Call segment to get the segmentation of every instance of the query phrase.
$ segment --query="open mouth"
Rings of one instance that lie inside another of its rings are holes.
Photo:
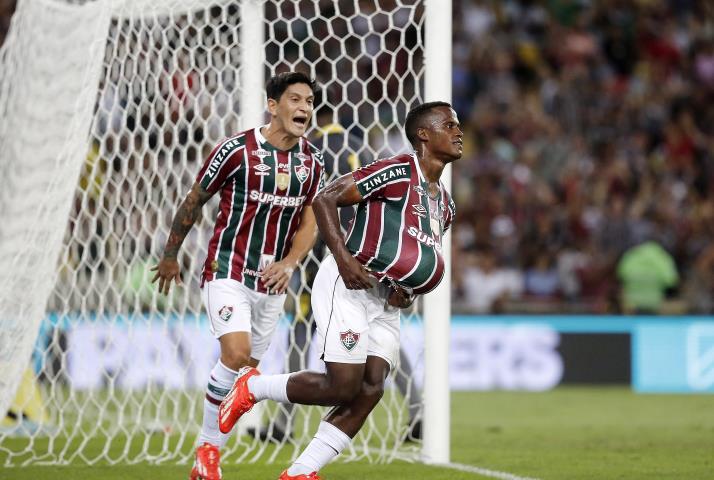
[[[307,117],[305,116],[297,116],[293,118],[293,122],[303,128],[306,127],[307,123]]]

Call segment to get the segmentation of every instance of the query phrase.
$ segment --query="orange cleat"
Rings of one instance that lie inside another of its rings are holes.
[[[195,460],[190,476],[190,480],[222,480],[222,475],[220,465],[220,455],[218,447],[209,443],[205,443],[196,449]]]
[[[255,367],[244,367],[239,370],[237,379],[229,392],[219,406],[218,418],[219,428],[221,432],[225,434],[229,433],[237,421],[255,405],[256,401],[254,397],[248,390],[247,381],[250,377],[261,374]]]
[[[287,470],[283,471],[278,480],[322,480],[322,477],[318,476],[317,472],[313,472],[309,474],[300,474],[296,476],[290,476],[287,472]]]

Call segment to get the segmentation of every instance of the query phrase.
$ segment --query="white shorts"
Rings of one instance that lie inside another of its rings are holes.
[[[202,289],[202,298],[209,320],[211,333],[218,339],[225,334],[233,332],[251,332],[251,356],[259,361],[269,345],[284,306],[286,294],[276,295],[270,295],[252,290],[236,280],[230,279],[215,279],[205,284]]]
[[[386,304],[388,288],[378,282],[371,290],[348,290],[339,274],[335,258],[329,254],[321,263],[312,288],[311,302],[318,335],[318,345],[324,361],[342,363],[365,363],[368,356],[377,356],[386,360],[393,369],[399,354],[400,309]]]

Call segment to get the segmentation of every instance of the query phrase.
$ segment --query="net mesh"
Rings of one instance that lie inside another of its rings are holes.
[[[15,417],[0,429],[0,459],[7,465],[80,461],[85,463],[188,462],[201,422],[204,386],[219,351],[202,311],[198,279],[217,209],[217,198],[211,201],[185,241],[180,257],[185,283],[165,298],[149,283],[176,210],[211,148],[225,136],[249,127],[241,118],[241,69],[264,68],[266,77],[289,69],[309,72],[324,88],[323,102],[357,147],[324,152],[334,176],[341,172],[340,157],[353,154],[366,161],[407,149],[400,127],[408,108],[423,98],[423,7],[420,1],[316,1],[254,2],[264,8],[264,44],[265,66],[241,64],[241,7],[234,2],[194,1],[20,2],[1,59],[0,95],[3,187],[0,198],[2,265],[0,271],[2,344],[0,361],[13,374],[0,380],[0,398]],[[400,364],[402,389],[391,388],[342,458],[381,461],[416,458],[418,447],[404,445],[404,437],[417,409],[418,393],[411,381],[421,373],[420,324],[414,315],[406,314],[402,338],[407,346]],[[295,457],[312,436],[324,409],[300,406],[291,409],[265,401],[265,407],[241,424],[289,433],[278,441],[255,440],[242,429],[227,443],[225,461],[271,461],[283,455]],[[291,284],[284,318],[261,368],[269,373],[321,366],[311,343],[310,284],[321,255],[318,248],[310,254]],[[22,375],[40,321],[39,334],[25,379]],[[15,385],[30,384],[29,392],[15,397]],[[21,160],[32,173],[18,176]],[[33,211],[20,208],[30,202]]]

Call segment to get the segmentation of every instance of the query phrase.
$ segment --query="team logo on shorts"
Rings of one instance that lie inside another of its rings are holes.
[[[309,168],[303,165],[302,165],[294,167],[296,176],[301,183],[303,183],[307,180],[310,171]]]
[[[340,332],[340,340],[343,346],[347,351],[351,351],[355,347],[359,340],[360,334],[349,330],[345,332]]]
[[[233,311],[233,307],[231,306],[223,306],[218,312],[219,317],[223,320],[227,321],[231,318]]]

